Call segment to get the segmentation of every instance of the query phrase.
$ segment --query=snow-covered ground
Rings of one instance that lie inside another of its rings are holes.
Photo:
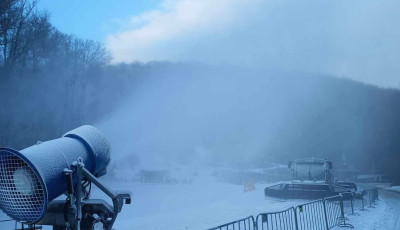
[[[393,186],[388,189],[396,191],[400,192],[400,186]]]
[[[13,221],[8,221],[4,222],[0,222],[0,229],[3,230],[14,230],[15,224],[15,222]],[[0,221],[5,220],[11,219],[9,217],[0,210]]]
[[[238,219],[263,212],[276,211],[284,209],[303,202],[303,200],[296,200],[286,201],[264,198],[263,189],[268,185],[256,185],[256,190],[251,192],[244,192],[243,185],[233,185],[225,183],[221,183],[211,180],[203,178],[204,180],[196,180],[191,184],[147,184],[113,185],[119,190],[132,192],[132,204],[124,206],[122,212],[118,218],[114,228],[119,230],[142,229],[201,230],[206,229]],[[100,191],[96,190],[93,193],[94,197],[98,197],[103,196]]]
[[[349,216],[350,222],[356,229],[375,230],[396,230],[400,229],[400,194],[388,191],[382,190],[379,192],[380,200],[375,202],[377,204],[372,207],[367,206],[365,211],[360,211],[358,210],[355,212],[361,215],[357,216]]]
[[[227,222],[263,212],[274,211],[279,211],[303,202],[303,200],[296,200],[286,201],[274,199],[265,199],[263,189],[270,184],[256,184],[255,191],[249,192],[244,192],[244,186],[218,182],[216,177],[210,176],[211,172],[205,172],[195,178],[191,184],[162,184],[140,183],[124,182],[107,179],[103,181],[108,187],[118,191],[129,192],[132,194],[132,204],[124,206],[116,221],[114,228],[119,230],[144,229],[160,229],[183,230],[207,229]],[[92,191],[92,198],[100,198],[112,203],[100,190],[94,187]],[[0,223],[0,230],[13,229],[14,223],[11,222]],[[8,219],[4,214],[0,214],[0,219]]]
[[[256,184],[256,191],[243,193],[243,186],[224,183],[213,182],[212,180],[205,180],[203,181],[198,181],[190,185],[146,184],[132,184],[124,186],[115,186],[119,189],[132,192],[132,204],[124,206],[123,210],[118,218],[115,228],[120,230],[139,229],[204,230],[225,223],[251,215],[255,216],[260,213],[278,211],[309,201],[301,200],[293,200],[265,199],[262,191],[268,184]],[[369,230],[392,230],[400,229],[400,195],[392,192],[381,191],[380,196],[381,200],[371,207],[366,206],[366,211],[355,210],[360,216],[355,215],[348,216],[350,222],[356,229]],[[100,195],[99,191],[95,190],[94,193]]]
[[[243,192],[243,185],[235,185],[218,182],[210,176],[205,175],[195,179],[192,184],[157,184],[135,183],[123,183],[110,180],[105,181],[108,187],[122,191],[132,192],[132,204],[124,206],[114,226],[117,230],[145,229],[198,230],[204,230],[225,223],[251,215],[255,216],[260,213],[282,210],[307,201],[301,200],[290,200],[264,199],[263,190],[268,184],[257,184],[254,192]],[[372,208],[367,207],[367,211],[356,211],[361,216],[349,216],[350,222],[357,229],[375,230],[382,229],[400,229],[400,194],[383,190],[380,195],[381,200]],[[14,222],[0,223],[0,230],[13,229]],[[92,193],[92,198],[107,198],[100,190],[94,189]],[[0,220],[7,218],[4,214],[0,214]]]

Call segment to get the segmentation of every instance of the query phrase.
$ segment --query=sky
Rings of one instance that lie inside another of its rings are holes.
[[[82,38],[95,40],[104,42],[108,34],[112,34],[124,29],[124,27],[131,17],[153,9],[157,7],[161,0],[114,0],[116,1],[107,0],[40,0],[38,6],[39,10],[47,10],[51,15],[51,21],[60,31],[70,34],[74,34]]]
[[[400,28],[397,24],[400,20],[400,2],[395,0],[378,1],[374,0],[339,0],[331,1],[309,0],[143,0],[130,1],[126,0],[114,1],[96,0],[76,1],[63,1],[41,0],[40,9],[48,9],[52,16],[53,24],[63,32],[76,34],[80,37],[102,41],[113,55],[113,63],[142,61],[143,62],[154,61],[195,62],[297,71],[317,72],[351,79],[383,87],[400,88]]]

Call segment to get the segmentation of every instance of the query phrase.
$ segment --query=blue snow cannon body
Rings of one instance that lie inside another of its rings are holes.
[[[78,158],[82,159],[86,169],[91,173],[97,177],[104,175],[108,164],[110,160],[110,147],[106,139],[102,133],[94,127],[85,125],[66,133],[63,137],[54,140],[43,142],[19,151],[8,148],[0,148],[0,206],[3,211],[12,218],[18,221],[28,223],[36,223],[46,214],[47,206],[49,202],[61,195],[67,190],[67,183],[66,178],[63,172],[65,168],[70,169],[72,165]]]

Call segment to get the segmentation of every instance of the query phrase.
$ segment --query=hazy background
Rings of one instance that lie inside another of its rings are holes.
[[[160,1],[149,5],[139,1],[114,3],[112,12],[118,12],[118,8],[130,9],[137,4],[140,10],[131,14],[125,10],[120,19],[117,13],[101,16],[112,3],[89,1],[80,6],[79,1],[62,1],[58,4],[43,1],[5,0],[0,3],[0,103],[0,145],[20,149],[32,145],[38,140],[53,139],[82,124],[93,124],[103,130],[112,144],[114,164],[125,161],[132,162],[132,167],[159,168],[167,162],[199,166],[260,167],[269,162],[285,163],[289,160],[311,156],[331,159],[338,165],[345,154],[352,167],[363,173],[385,173],[393,175],[399,183],[398,166],[400,162],[400,109],[399,76],[400,32],[396,26],[400,4],[396,1],[256,1],[188,1]],[[66,13],[57,13],[67,3]],[[111,24],[112,29],[97,29]],[[97,33],[86,33],[93,29]]]
[[[288,70],[301,70],[325,73],[387,87],[400,88],[398,61],[400,57],[400,32],[396,25],[400,18],[400,3],[395,1],[355,0],[324,1],[310,0],[301,1],[289,0],[253,0],[249,1],[235,0],[194,0],[167,0],[161,2],[157,8],[132,17],[127,21],[122,31],[109,34],[105,43],[114,56],[113,63],[136,61],[169,60],[178,61],[198,61],[213,64],[231,64],[241,66],[264,67]]]

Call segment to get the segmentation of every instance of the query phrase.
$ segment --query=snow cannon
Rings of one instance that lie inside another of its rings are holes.
[[[87,184],[91,181],[95,180],[106,173],[106,168],[110,160],[110,147],[105,137],[99,130],[92,126],[85,125],[68,132],[60,138],[44,142],[39,142],[36,144],[20,151],[9,148],[0,148],[0,207],[7,215],[19,222],[29,224],[37,223],[44,218],[47,211],[52,205],[51,201],[63,194],[67,194],[70,199],[75,198],[70,201],[69,205],[75,207],[73,216],[81,215],[82,205],[82,192],[85,192],[83,184]],[[65,217],[67,214],[64,209],[58,211]],[[64,200],[63,208],[68,203]],[[77,220],[80,225],[78,218],[71,218]],[[60,221],[65,224],[66,221]]]

